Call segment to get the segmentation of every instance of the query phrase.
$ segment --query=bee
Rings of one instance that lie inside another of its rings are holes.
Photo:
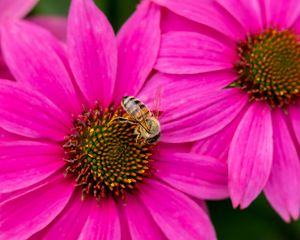
[[[126,121],[132,124],[136,124],[135,132],[133,133],[137,135],[137,139],[143,139],[146,143],[150,144],[154,144],[155,143],[159,140],[160,136],[160,124],[158,120],[145,104],[143,102],[132,96],[124,96],[122,99],[121,105],[122,107],[130,117]]]

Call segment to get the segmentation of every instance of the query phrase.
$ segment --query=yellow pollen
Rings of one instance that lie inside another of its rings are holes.
[[[240,88],[249,94],[249,99],[254,100],[265,101],[273,108],[278,107],[286,110],[290,104],[294,104],[300,99],[300,47],[299,36],[291,31],[287,30],[279,31],[275,29],[269,29],[258,35],[248,36],[246,41],[238,44],[238,51],[240,58],[235,67],[239,76],[237,80],[230,84],[228,87],[235,87]]]
[[[87,195],[93,195],[97,200],[111,196],[115,199],[125,199],[127,192],[133,193],[144,178],[150,176],[151,169],[148,158],[152,155],[152,146],[136,140],[137,138],[134,132],[135,126],[123,121],[112,120],[113,116],[115,118],[124,114],[121,109],[113,110],[112,108],[102,111],[97,104],[94,109],[85,112],[74,120],[74,132],[67,136],[64,146],[66,157],[66,174],[71,174],[75,177],[77,186],[82,188],[82,200]]]

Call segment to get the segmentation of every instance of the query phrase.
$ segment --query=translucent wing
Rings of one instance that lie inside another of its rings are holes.
[[[154,98],[153,111],[153,113],[154,117],[158,119],[158,118],[160,114],[160,106],[162,94],[162,87],[161,85],[157,87]]]
[[[151,126],[149,126],[149,123],[148,118],[154,116],[157,120],[160,114],[159,110],[160,106],[160,102],[162,93],[162,87],[160,86],[158,86],[155,92],[154,99],[153,97],[152,111],[145,106],[146,107],[150,114],[143,114],[143,118],[139,123],[149,134],[151,130]]]
[[[150,115],[151,113],[149,109],[148,109],[146,105],[143,104],[143,106],[141,106],[139,115],[141,116],[137,118],[137,116],[133,116],[133,115],[131,116],[137,124],[138,124],[144,129],[148,132],[150,132],[151,128],[151,126],[149,126],[147,119],[152,115]]]

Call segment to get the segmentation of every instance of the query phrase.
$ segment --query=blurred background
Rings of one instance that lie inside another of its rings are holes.
[[[264,197],[260,196],[247,210],[233,210],[230,201],[209,202],[208,205],[212,220],[217,232],[218,238],[221,240],[295,240],[300,240],[300,220],[287,224],[282,221],[279,217],[271,208]],[[95,2],[106,15],[117,32],[120,27],[134,10],[139,1],[137,0],[96,0]],[[41,0],[30,15],[67,15],[69,7],[70,0]]]

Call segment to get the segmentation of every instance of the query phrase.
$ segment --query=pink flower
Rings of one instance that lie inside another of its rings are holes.
[[[31,11],[33,7],[37,4],[38,0],[0,0],[0,27],[4,25],[9,19],[15,18],[15,19],[24,17]],[[63,41],[65,38],[66,21],[65,17],[53,16],[35,16],[28,19],[36,24],[44,27],[51,31],[57,38]],[[8,68],[2,55],[2,52],[0,48],[0,78],[9,79],[14,79],[10,72]]]
[[[230,196],[234,207],[245,208],[263,191],[270,203],[285,221],[299,218],[300,200],[300,168],[299,164],[300,142],[300,109],[299,105],[300,81],[300,47],[299,43],[300,25],[300,8],[297,1],[268,1],[220,0],[216,1],[172,0],[153,0],[162,7],[162,35],[160,51],[155,68],[159,70],[168,82],[185,81],[186,87],[193,86],[203,95],[194,102],[200,102],[190,114],[190,118],[198,119],[197,128],[188,138],[201,141],[194,146],[194,152],[209,155],[228,163],[228,171]],[[166,133],[164,138],[171,142],[179,142],[176,135],[181,133],[179,128],[174,132]],[[188,124],[187,119],[179,124]]]
[[[178,90],[176,96],[172,95],[173,87],[177,89],[181,82],[163,86],[161,98],[173,100],[173,109],[165,111],[161,107],[161,140],[156,145],[142,144],[132,132],[136,126],[116,119],[122,97],[126,95],[132,95],[147,102],[150,107],[154,96],[149,94],[162,86],[157,79],[148,80],[156,60],[160,42],[160,10],[145,0],[120,31],[116,41],[111,27],[105,17],[96,7],[91,0],[74,0],[71,7],[68,26],[66,51],[54,37],[46,31],[27,22],[15,21],[8,24],[2,31],[2,45],[5,59],[17,82],[2,80],[0,86],[0,122],[3,129],[0,133],[0,156],[1,162],[0,173],[0,239],[99,239],[130,239],[215,239],[215,233],[202,199],[220,199],[228,196],[226,165],[210,157],[199,156],[188,151],[189,145],[182,137],[183,133],[178,135],[177,145],[163,138],[170,119],[176,120],[177,126],[171,126],[176,133],[185,121],[196,121],[184,116],[186,109],[176,108],[177,99],[189,94],[189,89]]]
[[[21,18],[28,14],[32,8],[37,4],[38,0],[1,0],[0,5],[0,24],[4,22],[8,18]]]
[[[1,0],[0,3],[0,26],[5,22],[7,18],[20,18],[26,15],[32,8],[37,2],[37,0]],[[3,78],[11,78],[11,75],[7,68],[5,64],[1,53],[1,48],[0,51],[0,77]]]

